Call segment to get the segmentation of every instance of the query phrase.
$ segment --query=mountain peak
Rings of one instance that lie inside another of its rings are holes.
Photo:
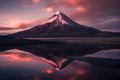
[[[49,18],[44,22],[41,24],[52,23],[56,26],[59,26],[63,24],[74,25],[76,23],[73,21],[63,13],[60,11],[58,11],[54,14],[52,14],[54,15]]]
[[[61,14],[61,11],[58,11],[54,14]]]

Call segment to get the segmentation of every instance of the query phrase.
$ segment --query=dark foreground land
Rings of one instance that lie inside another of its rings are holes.
[[[26,38],[24,39],[31,40],[44,41],[53,41],[57,42],[55,41],[60,42],[73,43],[82,44],[80,43],[87,44],[120,44],[120,37],[106,37],[108,38],[102,37],[90,37],[92,38],[88,37],[84,37],[86,38]]]
[[[57,44],[55,43],[60,44],[109,44],[120,45],[120,37],[106,37],[108,38],[103,37],[91,38],[26,38],[22,39],[14,38],[6,36],[0,36],[0,46],[4,46],[15,45],[22,45],[37,44]]]

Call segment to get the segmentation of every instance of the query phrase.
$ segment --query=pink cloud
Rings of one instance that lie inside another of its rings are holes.
[[[75,8],[78,10],[76,11],[82,12],[86,12],[87,10],[85,7],[79,6]]]
[[[40,0],[32,0],[33,3],[38,4],[42,1]]]
[[[53,12],[54,10],[54,8],[52,7],[45,7],[47,8],[43,8],[42,10],[48,12]]]
[[[48,1],[45,2],[45,5],[44,5],[45,7],[43,8],[43,11],[46,11],[46,12],[53,12],[53,11],[58,11],[58,10],[65,11],[67,12],[69,10],[70,11],[71,9],[74,9],[74,11],[81,12],[83,13],[87,12],[87,8],[85,7],[85,5],[84,5],[87,2],[87,0],[61,0],[60,2],[59,0],[53,0],[53,1],[50,1],[50,2]],[[64,9],[62,9],[62,6]],[[64,10],[64,9],[66,9]]]
[[[18,24],[17,26],[0,26],[0,30],[6,30],[19,29],[23,29],[27,27],[27,25],[30,25],[26,23],[20,23],[22,24]]]
[[[70,7],[74,7],[77,11],[82,12],[86,12],[87,10],[86,6],[85,8],[83,4],[87,2],[87,0],[66,0],[65,2],[66,6]]]

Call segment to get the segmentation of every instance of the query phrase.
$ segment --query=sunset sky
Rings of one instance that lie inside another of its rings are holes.
[[[44,21],[53,15],[58,10],[62,12],[72,19],[81,24],[97,28],[101,30],[105,30],[109,31],[120,32],[120,9],[119,4],[120,6],[120,0],[0,0],[0,35],[9,33],[13,32],[26,28],[26,25],[28,25],[36,23],[40,23]]]

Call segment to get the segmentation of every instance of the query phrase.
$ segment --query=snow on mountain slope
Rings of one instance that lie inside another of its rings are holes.
[[[73,25],[76,23],[73,21],[62,13],[63,12],[57,11],[55,14],[46,21],[41,24],[50,23],[55,22],[53,23],[57,26],[64,24]]]
[[[16,37],[79,37],[88,36],[92,36],[101,31],[98,31],[100,30],[94,28],[82,25],[75,22],[64,14],[61,12],[59,11],[57,12],[51,17],[42,23],[33,27],[33,28],[26,30],[13,34],[9,35],[11,36]]]

